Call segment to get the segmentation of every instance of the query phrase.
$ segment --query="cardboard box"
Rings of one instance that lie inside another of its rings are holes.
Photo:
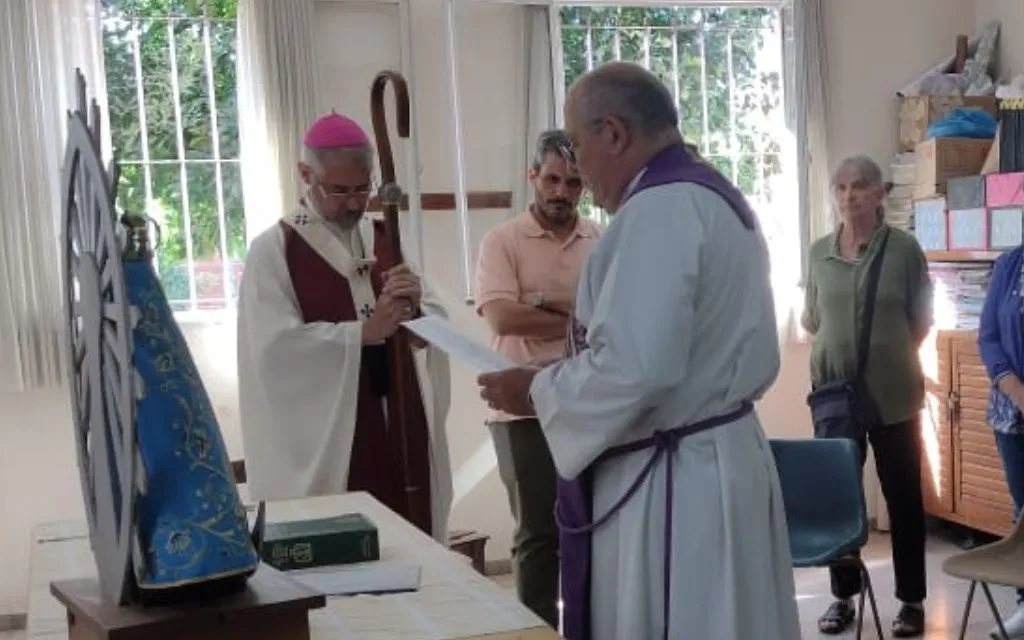
[[[916,177],[915,168],[915,153],[911,151],[896,154],[890,164],[891,181],[896,185],[912,185]]]
[[[988,211],[985,207],[965,210],[949,210],[947,223],[948,233],[948,250],[959,250],[980,251],[988,249],[989,235],[989,224]]]
[[[947,205],[950,210],[971,210],[985,207],[986,203],[985,192],[986,181],[983,175],[952,178],[947,182],[946,195]]]
[[[914,234],[920,246],[923,251],[943,251],[948,250],[948,219],[944,197],[915,201],[914,218]]]
[[[916,184],[915,195],[919,198],[946,193],[946,185],[950,178],[980,175],[983,166],[993,141],[967,138],[933,138],[919,144],[916,153]]]
[[[991,148],[982,169],[981,174],[986,175],[997,173],[1000,171],[1000,156],[1001,124],[1000,124]]]
[[[985,176],[986,182],[986,205],[993,208],[1024,205],[1024,173],[993,174]]]
[[[945,196],[945,185],[922,183],[914,185],[914,191],[913,196],[915,200],[919,200]]]
[[[1024,242],[1024,208],[1018,207],[991,209],[989,229],[990,233],[990,248],[996,250],[1014,249]]]
[[[942,119],[954,109],[963,106],[983,109],[995,117],[998,117],[998,99],[990,96],[945,96],[921,95],[919,96],[905,96],[900,99],[899,112],[899,129],[900,149],[904,151],[913,151],[918,143],[924,140],[927,128],[933,123]]]
[[[915,186],[912,182],[909,184],[899,184],[892,187],[887,195],[890,200],[911,200],[914,198]]]

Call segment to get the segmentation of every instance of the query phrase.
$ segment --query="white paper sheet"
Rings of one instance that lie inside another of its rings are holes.
[[[515,367],[513,363],[502,355],[467,336],[448,320],[435,316],[425,316],[402,324],[426,341],[445,352],[450,356],[464,362],[480,373],[489,373]]]
[[[322,567],[315,569],[290,571],[286,574],[298,582],[327,596],[348,596],[362,594],[374,594],[419,591],[421,568],[417,566],[386,562],[370,562],[349,565]]]

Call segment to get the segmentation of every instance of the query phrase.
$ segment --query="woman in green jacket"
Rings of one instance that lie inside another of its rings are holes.
[[[925,623],[923,603],[926,595],[925,554],[925,518],[921,483],[920,412],[924,397],[924,381],[917,350],[932,326],[932,292],[926,259],[914,237],[885,223],[882,204],[886,193],[881,172],[875,161],[861,156],[845,159],[834,174],[832,185],[840,220],[837,230],[812,245],[802,326],[814,336],[811,357],[811,381],[815,389],[830,382],[851,381],[856,378],[858,333],[865,320],[866,285],[871,265],[884,254],[878,281],[864,384],[880,413],[880,423],[868,429],[865,436],[857,439],[863,465],[869,440],[889,514],[897,598],[903,603],[892,625],[894,637],[917,637],[923,634]],[[853,596],[861,591],[861,577],[856,567],[831,568],[831,586],[835,600],[819,620],[819,631],[828,634],[841,634],[854,620]]]

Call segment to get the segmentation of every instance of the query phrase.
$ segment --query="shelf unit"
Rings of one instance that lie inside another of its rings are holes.
[[[989,386],[987,374],[978,354],[976,331],[954,330],[936,332],[935,340],[922,346],[922,356],[937,363],[937,376],[926,381],[928,400],[922,414],[922,481],[925,509],[929,515],[1002,537],[1012,529],[1013,511],[1001,460],[996,447],[993,432],[985,421]]]
[[[937,372],[925,383],[929,400],[922,414],[922,477],[926,512],[930,515],[995,535],[1006,535],[1012,527],[1013,509],[994,435],[986,421],[989,381],[977,348],[977,332],[972,330],[942,330],[935,333],[934,339],[921,347],[922,360],[936,363]],[[984,251],[943,251],[925,252],[929,263],[992,263],[1004,252],[998,250]]]
[[[961,251],[935,251],[925,252],[926,257],[929,262],[988,262],[995,261],[1003,252],[998,250],[978,251]]]

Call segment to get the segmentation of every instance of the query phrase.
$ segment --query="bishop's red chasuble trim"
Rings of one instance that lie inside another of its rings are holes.
[[[431,536],[431,484],[429,428],[412,353],[399,354],[406,362],[407,379],[403,386],[410,415],[406,426],[408,457],[411,474],[411,484],[418,487],[416,508],[410,513],[406,489],[401,474],[401,453],[400,430],[387,420],[398,415],[398,399],[392,394],[380,397],[382,380],[387,381],[387,360],[375,347],[364,347],[361,359],[355,430],[346,487],[350,491],[366,491]],[[348,280],[326,261],[288,224],[281,222],[285,246],[285,256],[295,294],[304,322],[349,322],[368,319],[373,308],[356,309]],[[377,262],[367,271],[357,270],[353,278],[370,278],[375,297],[380,295],[383,274],[394,264],[382,225],[374,222],[374,254]]]

